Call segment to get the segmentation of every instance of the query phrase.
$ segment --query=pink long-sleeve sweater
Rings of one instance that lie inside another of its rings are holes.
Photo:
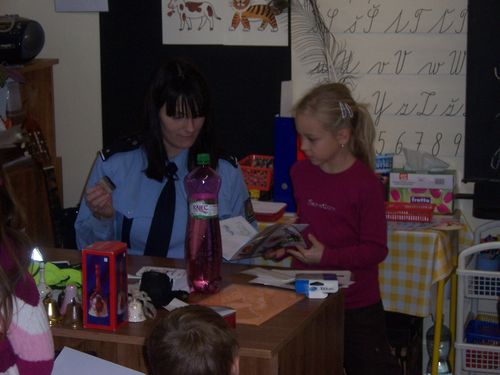
[[[54,359],[54,347],[46,313],[35,283],[31,276],[27,272],[25,276],[16,286],[13,301],[13,318],[5,336],[0,338],[0,374],[15,375],[51,375]],[[4,270],[13,270],[14,264],[5,250],[0,245],[0,262]]]

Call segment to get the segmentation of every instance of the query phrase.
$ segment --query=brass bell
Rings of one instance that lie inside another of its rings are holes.
[[[70,303],[66,306],[66,312],[64,318],[64,325],[68,326],[74,329],[82,328],[82,309],[80,304],[76,302],[75,298],[72,298]]]
[[[53,299],[48,296],[43,300],[43,302],[46,310],[49,323],[49,326],[53,327],[54,326],[60,323],[61,318],[57,304]]]

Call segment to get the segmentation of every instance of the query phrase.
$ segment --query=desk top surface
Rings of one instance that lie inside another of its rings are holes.
[[[270,358],[277,352],[292,338],[312,320],[333,304],[343,304],[343,296],[340,292],[331,295],[324,300],[303,299],[259,326],[243,324],[237,324],[236,330],[240,346],[240,354],[264,358]],[[149,319],[139,323],[129,323],[114,332],[90,329],[79,329],[75,330],[64,326],[53,327],[52,331],[55,336],[95,340],[137,345],[143,345],[144,341],[154,324],[154,320]],[[128,256],[128,274],[135,274],[142,266],[158,266],[184,268],[184,261],[145,256]],[[229,264],[223,263],[223,286],[233,283],[247,283],[252,276],[239,273],[250,266],[247,265]],[[62,249],[44,249],[45,261],[68,260],[73,264],[79,263],[81,259],[81,251]],[[200,295],[192,294],[190,298],[194,303],[200,300]],[[166,310],[158,311],[158,317],[168,314]]]

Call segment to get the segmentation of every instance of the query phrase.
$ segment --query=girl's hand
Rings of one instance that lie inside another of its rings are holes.
[[[321,260],[324,250],[325,246],[320,242],[316,238],[313,234],[309,234],[308,238],[313,245],[308,249],[302,248],[304,247],[297,246],[297,250],[287,249],[287,253],[293,256],[297,259],[303,263],[308,264],[319,264]]]
[[[274,260],[278,261],[287,256],[286,250],[283,248],[279,249],[271,250],[265,252],[263,255],[263,258],[267,260]]]
[[[115,212],[114,208],[112,204],[112,198],[111,194],[107,191],[99,183],[94,186],[88,189],[85,194],[85,199],[86,203],[93,215],[99,219],[109,219],[113,217]]]

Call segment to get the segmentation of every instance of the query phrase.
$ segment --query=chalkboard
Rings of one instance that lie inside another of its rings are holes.
[[[281,82],[290,80],[291,74],[290,47],[231,47],[219,45],[162,45],[161,1],[135,1],[109,0],[109,12],[100,14],[103,133],[103,143],[108,146],[118,137],[126,135],[139,128],[142,114],[144,93],[150,78],[159,65],[168,58],[181,56],[189,59],[198,65],[207,78],[213,96],[219,143],[230,153],[240,158],[249,154],[274,154],[274,117],[279,114],[280,104]]]
[[[482,0],[480,1],[469,1],[468,10],[468,32],[467,45],[468,55],[466,89],[466,113],[464,181],[468,182],[487,181],[500,181],[500,40],[500,2],[496,0]]]

